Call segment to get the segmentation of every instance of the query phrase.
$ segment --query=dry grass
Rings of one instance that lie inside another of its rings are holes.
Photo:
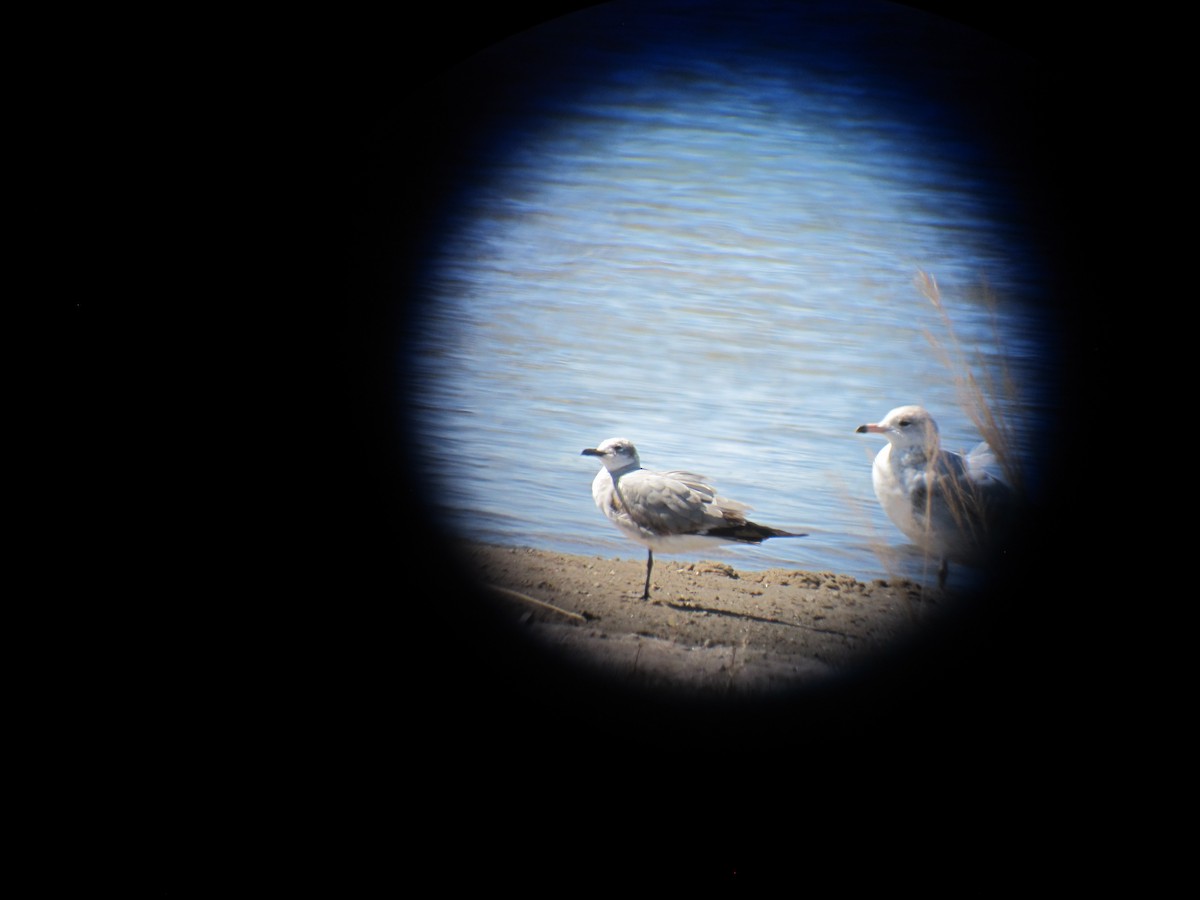
[[[1005,410],[1015,408],[1019,398],[1019,390],[1008,365],[1000,335],[995,295],[984,285],[983,298],[992,319],[992,328],[999,364],[998,374],[988,366],[981,353],[976,353],[974,359],[968,359],[955,332],[935,278],[932,274],[919,270],[913,281],[918,290],[933,306],[939,316],[946,335],[946,343],[925,328],[923,332],[935,355],[952,375],[960,404],[994,454],[1009,484],[1021,494],[1022,475],[1014,427]],[[1004,405],[996,401],[1004,397]]]

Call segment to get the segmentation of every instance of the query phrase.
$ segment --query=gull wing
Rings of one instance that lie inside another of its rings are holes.
[[[986,444],[980,444],[965,456],[956,452],[940,451],[931,465],[913,479],[911,496],[914,517],[925,527],[936,533],[953,553],[971,555],[991,541],[1010,521],[1013,505],[1013,492],[1009,485],[1001,478],[994,454]]]
[[[656,535],[693,534],[704,530],[707,506],[712,502],[713,493],[710,487],[705,491],[693,487],[669,473],[656,473],[639,470],[621,478],[617,484],[617,493],[622,503],[624,514],[638,526]]]

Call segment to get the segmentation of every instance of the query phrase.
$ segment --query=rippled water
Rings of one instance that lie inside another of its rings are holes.
[[[708,475],[726,495],[752,505],[756,522],[810,532],[809,538],[674,557],[724,559],[745,570],[776,566],[836,570],[863,579],[923,571],[873,497],[869,465],[882,440],[854,430],[899,405],[919,402],[937,417],[945,445],[966,450],[979,440],[956,390],[955,373],[930,347],[959,341],[976,377],[1013,379],[990,400],[1017,429],[1022,464],[1034,476],[1043,447],[1042,421],[1053,410],[1056,364],[1038,247],[1030,244],[1019,198],[1021,173],[925,86],[1002,70],[1007,57],[990,45],[940,58],[928,52],[922,23],[869,4],[713,4],[674,4],[604,6],[544,27],[474,62],[471,77],[508,79],[505,97],[521,97],[511,112],[492,110],[488,122],[503,122],[505,139],[462,160],[462,188],[424,283],[425,317],[405,371],[420,407],[419,438],[427,449],[431,495],[456,531],[493,542],[607,556],[645,557],[596,510],[589,491],[597,463],[579,452],[615,435],[633,440],[647,468],[686,469]],[[913,282],[920,270],[936,277],[954,334]],[[549,62],[527,50],[553,46]]]

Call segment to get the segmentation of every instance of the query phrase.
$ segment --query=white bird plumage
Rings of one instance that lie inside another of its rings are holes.
[[[965,455],[941,449],[938,427],[932,416],[921,406],[907,405],[892,409],[880,422],[860,425],[855,433],[881,434],[889,442],[877,453],[872,466],[872,483],[879,502],[891,520],[915,545],[939,559],[939,588],[945,584],[949,559],[975,566],[986,562],[1002,548],[1007,529],[1011,526],[1015,503],[1014,491],[998,472],[994,454],[984,442]]]
[[[592,494],[597,506],[625,535],[648,549],[647,572],[643,598],[648,600],[654,550],[666,553],[699,550],[725,543],[760,543],[767,538],[806,536],[758,524],[746,519],[747,505],[719,496],[704,476],[682,471],[655,472],[642,468],[636,448],[628,439],[612,438],[581,452],[601,459],[602,467],[593,481]]]

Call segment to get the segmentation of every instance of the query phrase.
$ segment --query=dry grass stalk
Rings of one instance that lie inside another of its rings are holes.
[[[1019,392],[1003,352],[998,354],[1000,369],[997,377],[978,351],[973,366],[963,350],[941,296],[935,277],[919,269],[913,281],[918,290],[932,305],[938,314],[949,341],[949,348],[926,328],[923,333],[937,357],[952,375],[960,404],[994,454],[1006,478],[1014,489],[1021,493],[1022,477],[1014,430],[1003,410],[993,399],[1002,396],[1013,403],[1017,400]],[[992,319],[996,347],[1003,350],[997,325],[996,301],[992,292],[984,284],[983,297]]]

